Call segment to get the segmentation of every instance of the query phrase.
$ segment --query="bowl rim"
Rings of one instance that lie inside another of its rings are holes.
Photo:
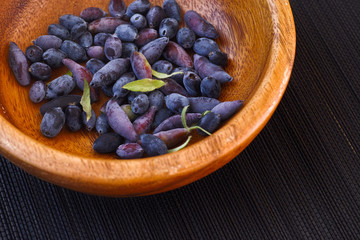
[[[267,0],[272,13],[273,21],[279,24],[273,24],[274,36],[273,46],[268,56],[268,60],[261,79],[260,85],[248,100],[236,117],[229,120],[226,125],[212,135],[199,142],[187,147],[187,158],[181,157],[185,152],[181,151],[160,156],[133,160],[118,160],[118,159],[102,161],[94,157],[80,157],[50,147],[38,141],[23,133],[0,115],[0,152],[10,161],[32,175],[44,180],[66,188],[86,193],[108,196],[133,196],[154,194],[170,190],[185,185],[203,177],[223,166],[239,154],[258,134],[264,127],[274,112],[282,97],[288,84],[293,66],[295,56],[296,42],[295,24],[289,2],[277,0]],[[224,139],[228,143],[236,143],[224,150],[213,151],[204,147],[213,144],[217,144]],[[241,120],[250,125],[243,133],[236,132],[236,124]],[[257,122],[251,122],[251,119],[239,119],[245,113],[252,115],[256,118]],[[266,104],[266,108],[256,109],[262,104]],[[233,132],[235,135],[226,135]]]

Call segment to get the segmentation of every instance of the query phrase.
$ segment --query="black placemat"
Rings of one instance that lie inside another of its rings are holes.
[[[97,197],[70,191],[36,179],[13,165],[2,157],[0,161],[0,239],[7,239],[360,239],[360,233],[360,78],[360,1],[329,0],[307,1],[291,1],[297,32],[297,51],[293,73],[286,93],[270,122],[246,150],[223,168],[201,180],[179,189],[154,196],[121,199]]]

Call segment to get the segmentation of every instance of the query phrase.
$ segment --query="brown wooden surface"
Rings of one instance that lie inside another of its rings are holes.
[[[14,163],[37,177],[71,189],[94,194],[118,196],[143,195],[170,190],[194,181],[216,170],[232,159],[244,149],[266,124],[283,95],[292,69],[295,52],[295,30],[290,7],[287,1],[259,0],[240,1],[178,1],[182,8],[183,13],[190,9],[196,10],[216,27],[220,32],[219,44],[221,49],[229,54],[230,62],[226,69],[234,78],[234,81],[224,86],[221,100],[229,100],[242,99],[246,100],[244,108],[213,135],[193,144],[182,151],[157,157],[135,160],[119,160],[113,155],[98,155],[90,148],[97,135],[95,131],[90,133],[83,131],[76,133],[71,133],[65,129],[54,139],[44,138],[40,132],[41,116],[39,112],[39,104],[33,104],[28,97],[29,88],[18,85],[9,69],[6,57],[10,41],[15,41],[24,52],[31,41],[41,35],[46,34],[47,26],[52,23],[57,23],[60,16],[64,14],[78,14],[86,7],[97,6],[107,10],[107,1],[15,1],[3,4],[3,10],[0,14],[0,34],[2,38],[0,49],[2,58],[0,62],[0,105],[1,109],[0,124],[0,145],[1,153]],[[97,110],[106,97],[102,96],[102,101],[93,107]],[[59,75],[67,70],[61,69],[56,72],[54,76]],[[153,5],[161,5],[163,1],[152,1]]]

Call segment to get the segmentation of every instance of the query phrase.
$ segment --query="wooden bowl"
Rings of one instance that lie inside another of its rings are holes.
[[[221,100],[229,100],[244,99],[245,104],[242,110],[229,120],[214,135],[196,141],[181,151],[161,156],[134,160],[120,160],[114,155],[99,155],[92,150],[92,144],[97,136],[96,130],[90,133],[83,131],[72,133],[65,129],[54,139],[45,138],[40,132],[41,115],[39,111],[40,104],[33,104],[28,97],[29,87],[22,87],[16,82],[8,64],[7,54],[10,41],[16,42],[23,51],[39,36],[47,33],[47,25],[58,22],[58,18],[64,14],[79,14],[85,7],[96,6],[108,11],[108,1],[91,0],[85,1],[72,0],[54,1],[32,0],[5,1],[0,16],[1,55],[0,64],[0,152],[12,162],[29,173],[43,180],[74,190],[98,195],[117,196],[133,196],[155,194],[180,187],[203,177],[220,168],[234,158],[252,141],[265,125],[275,110],[287,86],[294,62],[296,39],[293,17],[288,1],[278,0],[202,0],[194,1],[176,0],[182,7],[182,12],[192,9],[197,11],[220,31],[220,37],[217,41],[224,52],[228,53],[230,61],[226,69],[234,78],[232,82],[224,85]],[[93,105],[98,114],[100,104],[107,99],[102,95],[100,103]],[[152,0],[152,5],[162,5],[162,1]],[[53,75],[58,75],[68,70],[62,68]]]

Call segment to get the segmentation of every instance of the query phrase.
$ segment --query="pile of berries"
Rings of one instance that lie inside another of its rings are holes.
[[[59,23],[48,25],[48,34],[40,36],[23,52],[14,42],[10,42],[9,55],[9,64],[19,84],[23,86],[31,85],[29,96],[34,103],[46,102],[39,108],[42,115],[41,132],[45,137],[56,137],[64,126],[73,131],[78,131],[84,128],[91,132],[94,128],[99,134],[93,145],[93,149],[101,154],[115,152],[119,157],[126,159],[160,155],[180,149],[188,142],[191,131],[195,129],[202,135],[208,135],[217,130],[222,122],[228,119],[243,106],[243,100],[220,102],[221,85],[234,80],[224,69],[228,60],[227,54],[221,51],[216,40],[220,36],[216,28],[195,11],[191,10],[185,12],[184,21],[187,27],[180,28],[181,22],[181,8],[175,0],[165,0],[162,6],[152,6],[148,0],[136,0],[128,6],[121,0],[111,0],[108,9],[110,16],[102,9],[95,7],[84,9],[79,16],[69,14],[59,17]],[[110,98],[102,107],[97,117],[90,104],[99,100],[99,94],[104,94]],[[64,66],[72,72],[51,80],[52,70]],[[71,93],[76,87],[84,91],[82,96]]]

